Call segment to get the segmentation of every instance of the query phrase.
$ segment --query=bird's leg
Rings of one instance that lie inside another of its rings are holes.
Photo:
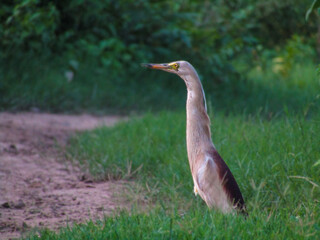
[[[198,193],[198,191],[196,185],[194,185],[194,193],[196,197]]]

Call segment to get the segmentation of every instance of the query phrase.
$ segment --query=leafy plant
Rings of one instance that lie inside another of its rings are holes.
[[[310,16],[310,15],[314,10],[319,9],[320,5],[320,0],[314,0],[312,4],[308,10],[307,10],[305,18],[307,22],[308,20]]]

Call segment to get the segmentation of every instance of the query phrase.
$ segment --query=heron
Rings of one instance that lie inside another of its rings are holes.
[[[150,63],[142,64],[142,66],[152,69],[157,69],[176,74],[185,81],[187,89],[186,114],[186,134],[187,152],[191,173],[193,179],[195,195],[199,194],[209,208],[217,209],[224,213],[230,213],[239,212],[247,215],[246,206],[239,187],[229,168],[217,151],[211,139],[210,120],[207,111],[205,95],[201,82],[197,73],[193,66],[188,61],[174,61],[176,62],[156,64]]]

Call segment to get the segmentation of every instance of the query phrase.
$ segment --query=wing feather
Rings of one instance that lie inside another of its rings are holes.
[[[220,180],[222,181],[223,187],[230,201],[232,202],[234,207],[241,212],[245,214],[247,214],[246,212],[246,208],[244,200],[239,187],[235,179],[227,165],[216,150],[216,149],[212,148],[209,153],[212,158],[213,158],[216,165],[217,165],[218,173]]]

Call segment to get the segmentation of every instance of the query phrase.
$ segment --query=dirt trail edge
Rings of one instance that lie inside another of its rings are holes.
[[[90,218],[95,219],[100,218],[116,209],[125,207],[124,203],[116,193],[121,192],[124,182],[103,182],[97,183],[84,180],[83,173],[66,161],[57,144],[64,147],[69,137],[76,132],[91,129],[103,125],[111,126],[122,119],[116,116],[96,117],[88,115],[81,115],[77,116],[37,113],[21,113],[17,114],[5,113],[0,113],[0,239],[9,239],[17,237],[34,227],[55,229],[76,222],[83,222]]]

